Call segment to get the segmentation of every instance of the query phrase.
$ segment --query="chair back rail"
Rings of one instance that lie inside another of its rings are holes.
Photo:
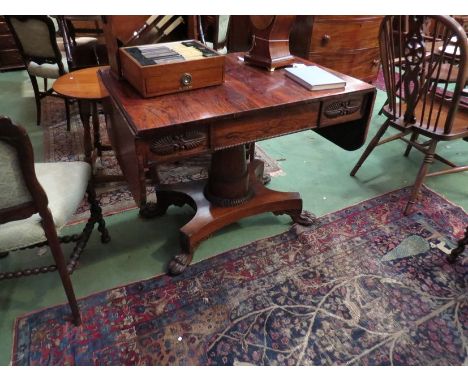
[[[11,16],[5,16],[5,19],[12,33],[16,43],[27,66],[32,61],[38,64],[42,64],[46,63],[58,65],[60,75],[65,74],[65,69],[62,60],[62,56],[56,40],[56,33],[54,23],[50,17],[37,15],[33,16]]]
[[[15,188],[20,192],[16,203],[9,200],[3,204],[1,200],[10,199],[11,195],[0,193],[0,225],[11,221],[24,219],[38,212],[42,218],[46,215],[50,214],[47,195],[37,179],[34,166],[34,156],[32,146],[29,138],[25,129],[20,126],[14,124],[9,118],[0,115],[0,168],[6,168],[10,167],[12,162],[15,162],[15,169],[8,174],[7,171],[2,171],[0,183],[11,182],[15,182],[19,185]]]
[[[417,126],[434,132],[442,130],[444,134],[450,134],[456,114],[459,107],[460,98],[467,81],[468,70],[467,66],[468,54],[468,46],[466,33],[460,25],[453,19],[447,16],[386,16],[382,22],[379,34],[379,39],[383,73],[387,90],[388,102],[387,110],[394,121],[403,118],[404,124]],[[447,78],[455,77],[454,85],[450,85]],[[448,88],[454,86],[453,92]],[[450,91],[451,97],[446,95]]]

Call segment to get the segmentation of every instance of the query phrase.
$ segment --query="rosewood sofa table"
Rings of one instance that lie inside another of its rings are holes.
[[[245,144],[304,130],[312,129],[346,150],[355,150],[362,146],[365,140],[375,97],[375,87],[351,77],[336,73],[347,82],[346,88],[311,92],[287,77],[281,69],[270,72],[246,64],[239,59],[240,54],[228,54],[226,58],[225,81],[222,85],[144,99],[124,80],[117,79],[107,68],[98,73],[110,96],[103,101],[110,140],[130,189],[143,217],[152,217],[164,214],[170,205],[189,205],[196,210],[194,218],[180,229],[182,252],[173,257],[168,267],[171,274],[180,274],[188,266],[199,243],[221,228],[248,216],[266,212],[290,215],[293,221],[305,225],[313,224],[314,216],[302,210],[302,200],[298,192],[281,192],[270,190],[262,184],[263,162],[256,160],[247,161]],[[156,165],[198,155],[212,152],[211,166],[207,180],[168,186],[158,184]],[[146,181],[149,177],[155,182],[157,203],[147,201]],[[304,60],[297,58],[296,62],[311,64]]]

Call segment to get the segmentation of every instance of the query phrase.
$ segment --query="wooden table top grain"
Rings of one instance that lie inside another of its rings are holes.
[[[150,98],[142,99],[138,93],[125,81],[116,79],[107,68],[100,70],[100,75],[109,92],[125,114],[132,127],[137,135],[144,134],[155,129],[195,123],[209,123],[219,119],[236,118],[245,113],[256,112],[262,110],[275,109],[296,104],[305,104],[322,100],[328,97],[337,97],[354,92],[368,92],[373,86],[346,75],[328,70],[346,80],[346,88],[317,91],[310,91],[286,76],[284,70],[280,69],[270,72],[263,69],[248,65],[238,59],[242,54],[234,53],[226,56],[225,82],[221,85]],[[312,64],[310,62],[297,58],[296,63]]]
[[[107,66],[97,66],[99,67],[94,67],[77,70],[66,74],[60,77],[54,82],[53,87],[55,92],[69,98],[92,100],[99,100],[108,96],[107,90],[103,87],[101,82],[100,82],[97,74],[99,70],[106,70]]]

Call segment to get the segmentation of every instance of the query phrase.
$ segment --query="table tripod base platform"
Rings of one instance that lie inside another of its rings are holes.
[[[220,229],[245,217],[267,212],[272,212],[276,215],[285,214],[289,215],[295,223],[303,225],[311,225],[315,220],[315,216],[306,211],[302,211],[302,200],[298,192],[280,192],[271,190],[265,187],[262,180],[263,174],[263,163],[256,159],[249,165],[251,198],[242,204],[231,207],[223,207],[215,205],[206,199],[204,192],[206,180],[177,185],[170,188],[163,186],[157,190],[157,203],[147,203],[140,211],[140,216],[147,218],[164,215],[170,205],[182,206],[186,203],[196,210],[195,216],[185,225],[180,229],[182,253],[175,256],[169,263],[168,270],[171,275],[181,274],[192,261],[194,251],[201,242]]]

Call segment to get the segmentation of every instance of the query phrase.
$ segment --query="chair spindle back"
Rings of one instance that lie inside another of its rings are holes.
[[[379,37],[382,66],[388,98],[387,114],[394,120],[403,118],[404,124],[417,126],[434,131],[442,129],[444,134],[449,134],[458,108],[463,89],[466,85],[468,70],[467,66],[468,54],[468,46],[466,33],[460,25],[453,19],[447,16],[386,16],[382,22]],[[448,78],[454,78],[454,85],[449,84]]]

